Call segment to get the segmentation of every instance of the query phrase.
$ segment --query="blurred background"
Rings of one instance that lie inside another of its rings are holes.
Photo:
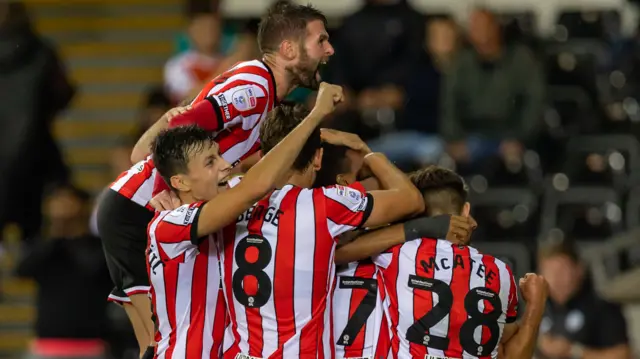
[[[433,162],[459,171],[468,181],[474,215],[479,223],[473,245],[510,263],[516,275],[539,270],[550,280],[552,294],[541,332],[538,358],[593,358],[570,351],[578,343],[599,358],[623,359],[616,350],[629,345],[636,354],[640,348],[640,81],[639,5],[627,0],[316,0],[311,2],[328,16],[332,44],[337,52],[323,71],[324,80],[345,86],[349,99],[332,119],[332,126],[360,134],[376,150],[382,151],[407,171]],[[111,287],[98,240],[89,220],[94,196],[120,173],[130,167],[129,153],[138,136],[169,108],[199,91],[203,84],[238,61],[258,58],[256,35],[258,20],[270,0],[36,0],[14,1],[0,0],[0,324],[0,358],[20,358],[38,351],[32,339],[62,338],[93,339],[107,342],[105,358],[135,358],[139,351],[123,310],[104,301]],[[291,100],[312,103],[314,96],[302,88],[291,95]],[[78,357],[61,352],[56,358]]]

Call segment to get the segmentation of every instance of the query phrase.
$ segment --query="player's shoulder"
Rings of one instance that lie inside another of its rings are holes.
[[[487,253],[482,252],[475,248],[469,245],[469,252],[471,257],[474,261],[481,262],[491,262],[495,264],[500,270],[505,270],[512,274],[512,270],[509,264],[499,258]]]
[[[161,212],[156,216],[160,217],[158,223],[158,227],[162,227],[161,229],[171,228],[170,224],[171,225],[183,226],[187,226],[193,222],[195,218],[196,214],[206,203],[205,201],[200,201],[189,204],[185,204],[175,209]]]

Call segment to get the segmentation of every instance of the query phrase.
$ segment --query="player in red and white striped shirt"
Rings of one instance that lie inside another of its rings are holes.
[[[404,237],[392,236],[381,236],[375,235],[365,235],[366,241],[358,240],[349,242],[349,238],[342,238],[336,251],[335,261],[337,265],[337,283],[333,298],[334,335],[336,340],[336,358],[386,358],[390,349],[390,340],[389,329],[384,312],[383,302],[386,295],[383,284],[377,274],[376,268],[369,257],[385,250],[394,245],[405,242]],[[320,187],[336,183],[353,187],[364,191],[364,186],[375,188],[378,184],[372,176],[361,182],[355,182],[361,176],[362,160],[357,151],[350,149],[363,147],[364,143],[355,135],[342,133],[338,131],[325,129],[325,138],[328,134],[349,137],[349,147],[323,144],[323,156],[322,167],[318,173],[314,187]],[[433,237],[447,237],[459,234],[466,238],[468,233],[475,224],[466,217],[454,216],[442,216],[435,218],[417,218],[395,227],[418,236]]]
[[[331,295],[334,289],[335,270],[334,257],[337,235],[360,227],[383,224],[422,211],[422,198],[406,176],[380,154],[367,155],[364,161],[386,190],[365,193],[353,188],[338,186],[310,189],[322,159],[320,132],[311,137],[292,167],[292,173],[283,186],[259,202],[224,231],[223,283],[232,323],[231,329],[225,338],[225,358],[332,358],[335,354],[332,324]],[[302,105],[282,105],[272,111],[261,129],[260,137],[263,153],[269,153],[279,141],[298,125],[307,112]],[[395,205],[401,200],[405,206]]]
[[[210,81],[193,101],[191,111],[175,118],[168,125],[170,127],[193,124],[216,133],[216,141],[220,147],[220,154],[224,159],[233,164],[243,162],[243,166],[238,168],[243,172],[258,159],[260,124],[268,112],[297,87],[302,87],[317,90],[320,82],[319,67],[333,55],[334,50],[330,43],[326,27],[326,19],[322,13],[310,6],[299,5],[286,1],[278,1],[267,11],[260,24],[258,41],[263,56],[262,60],[255,60],[242,62]],[[146,155],[149,143],[156,133],[167,127],[165,122],[151,128],[146,139],[139,142],[134,150],[137,156]],[[168,189],[159,177],[156,181],[154,194]]]
[[[147,156],[119,176],[101,195],[96,210],[96,221],[98,232],[101,238],[110,274],[114,287],[108,298],[111,301],[122,304],[131,322],[142,354],[152,342],[154,327],[151,317],[150,304],[148,296],[149,282],[143,258],[147,242],[146,228],[153,215],[150,203],[156,172],[151,156]],[[161,121],[165,121],[183,112],[185,108],[175,108],[166,113]]]
[[[212,133],[194,126],[182,126],[162,132],[155,141],[153,155],[157,170],[177,193],[184,206],[172,211],[164,211],[157,214],[149,227],[148,270],[151,283],[152,303],[158,324],[156,357],[161,358],[217,358],[225,322],[217,295],[220,284],[217,243],[210,236],[235,220],[253,204],[269,192],[288,170],[310,135],[325,116],[333,110],[336,102],[342,101],[342,89],[336,86],[322,84],[314,111],[279,145],[249,170],[240,183],[229,190],[219,193],[217,185],[229,175],[231,167],[220,155]]]
[[[504,343],[506,359],[532,357],[538,327],[541,320],[546,298],[546,281],[533,274],[520,282],[528,304],[523,323],[520,327],[515,323],[518,303],[516,284],[510,268],[503,262],[489,255],[481,254],[474,248],[455,245],[445,240],[419,239],[396,246],[374,258],[374,262],[380,267],[387,294],[389,320],[392,332],[392,358],[497,358],[499,344]],[[423,193],[428,215],[448,213],[469,215],[470,206],[466,199],[466,188],[462,179],[452,171],[432,166],[413,175],[412,180]]]

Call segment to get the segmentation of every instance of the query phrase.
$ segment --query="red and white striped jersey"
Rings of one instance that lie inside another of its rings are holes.
[[[215,78],[208,83],[193,101],[195,103],[202,101],[207,97],[211,97],[216,100],[219,110],[217,114],[218,121],[216,139],[219,146],[221,156],[230,163],[242,160],[259,150],[259,124],[265,119],[267,114],[277,104],[277,98],[275,80],[271,71],[262,61],[253,60],[239,63],[233,67]]]
[[[210,81],[193,101],[194,104],[204,101],[207,97],[215,99],[216,118],[218,122],[215,126],[215,140],[219,146],[219,152],[226,161],[233,164],[243,160],[257,152],[260,148],[259,137],[260,124],[277,103],[277,97],[275,80],[271,71],[262,61],[254,60],[239,63],[229,70]],[[154,195],[169,188],[162,178],[158,177],[155,181],[153,192]]]
[[[108,187],[141,206],[146,207],[151,210],[154,210],[149,205],[152,195],[155,179],[157,171],[150,155],[146,159],[135,164],[128,170],[120,174],[118,178]]]
[[[336,338],[336,359],[357,358],[386,358],[388,354],[390,343],[389,327],[384,314],[383,300],[385,295],[384,288],[382,281],[378,281],[376,267],[371,260],[353,262],[343,266],[339,266],[337,270],[337,283],[333,298],[334,337]]]
[[[334,258],[336,243],[335,237],[347,231],[355,229],[365,222],[371,210],[373,201],[369,195],[354,189],[340,186],[312,189],[306,189],[286,184],[282,189],[274,191],[238,218],[237,223],[224,229],[223,284],[232,326],[226,333],[224,358],[235,358],[239,354],[262,358],[333,358],[335,354],[335,341],[333,337],[331,300],[334,288],[335,276]]]
[[[445,240],[417,239],[392,248],[374,258],[374,262],[380,267],[387,294],[389,319],[392,333],[391,345],[394,358],[423,358],[427,355],[451,358],[496,358],[499,344],[505,324],[515,321],[518,301],[516,285],[510,268],[503,262],[489,255],[480,254],[475,248],[456,246]]]
[[[203,202],[199,202],[182,206],[172,211],[164,211],[157,214],[148,227],[149,239],[147,254],[147,267],[150,280],[152,304],[158,327],[155,339],[157,343],[155,359],[204,358],[219,358],[225,328],[226,308],[221,288],[220,266],[218,248],[213,236],[197,238],[197,225],[199,215]]]

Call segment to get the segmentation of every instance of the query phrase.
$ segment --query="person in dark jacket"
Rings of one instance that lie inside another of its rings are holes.
[[[71,357],[75,358],[96,359],[105,358],[105,347],[103,340],[107,334],[106,299],[111,289],[111,282],[103,253],[100,239],[89,233],[88,216],[90,209],[90,198],[87,193],[72,186],[66,185],[55,189],[45,202],[44,209],[48,224],[46,237],[29,248],[18,264],[16,271],[20,277],[31,278],[37,283],[38,289],[36,300],[37,319],[35,325],[36,338],[31,347],[31,358],[49,358],[61,359]]]
[[[60,150],[52,136],[52,124],[56,115],[68,105],[74,94],[74,90],[67,77],[61,62],[53,48],[34,32],[24,5],[20,2],[3,2],[0,5],[0,124],[0,174],[0,228],[9,222],[17,223],[26,239],[35,238],[39,233],[42,219],[40,207],[46,183],[63,182],[68,178],[68,171],[63,161]],[[15,207],[15,202],[20,202],[21,206]]]

